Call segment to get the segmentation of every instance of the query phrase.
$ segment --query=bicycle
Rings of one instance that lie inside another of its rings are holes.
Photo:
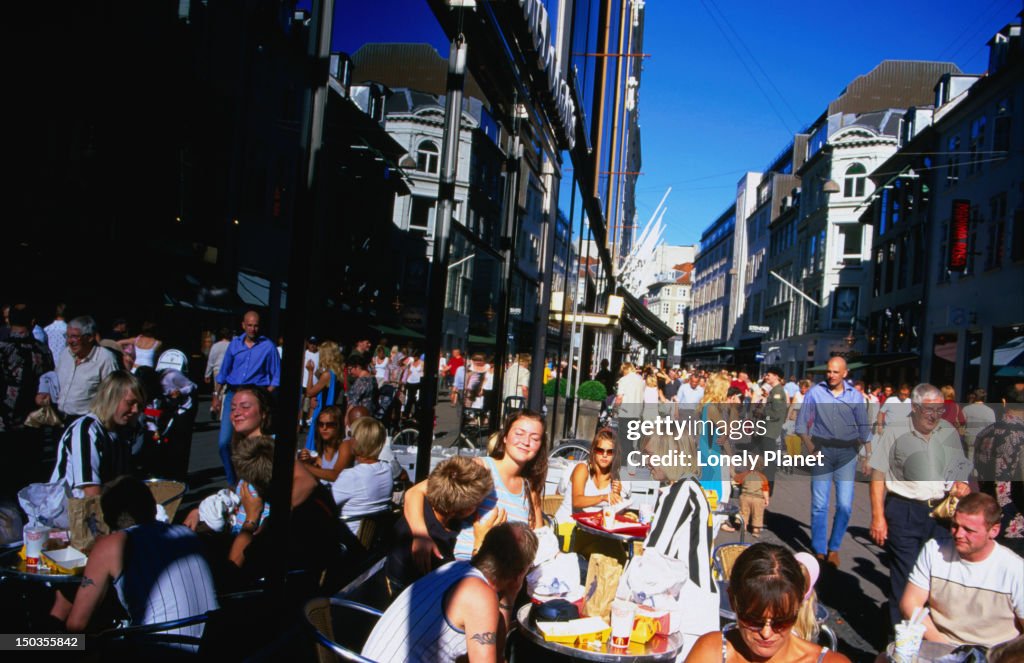
[[[458,435],[452,446],[459,449],[476,450],[486,447],[486,441],[491,432],[487,420],[487,410],[475,408],[464,408],[462,415],[462,424]],[[483,439],[483,445],[480,444]]]

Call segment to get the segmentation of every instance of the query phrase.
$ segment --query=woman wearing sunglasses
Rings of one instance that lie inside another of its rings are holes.
[[[314,444],[315,454],[304,448],[299,451],[299,460],[305,463],[309,472],[319,480],[333,483],[344,469],[349,468],[354,460],[353,443],[352,439],[344,439],[344,418],[341,407],[330,405],[319,411],[311,431],[315,431]]]
[[[696,643],[686,659],[686,663],[743,663],[763,662],[782,663],[849,663],[849,659],[843,655],[799,638],[792,632],[806,589],[807,580],[793,554],[783,547],[765,543],[759,543],[749,547],[736,559],[729,579],[728,592],[731,605],[737,616],[737,624],[722,631],[705,634]]]

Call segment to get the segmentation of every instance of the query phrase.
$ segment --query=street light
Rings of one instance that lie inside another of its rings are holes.
[[[840,192],[841,188],[839,184],[833,180],[819,175],[819,180],[823,181],[822,188],[822,192],[826,194],[836,194]]]

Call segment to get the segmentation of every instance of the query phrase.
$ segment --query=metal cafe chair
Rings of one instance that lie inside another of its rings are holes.
[[[380,610],[351,600],[334,597],[319,597],[311,600],[305,604],[303,612],[316,644],[318,663],[333,663],[339,660],[350,661],[356,663],[374,663],[371,659],[361,656],[358,652],[376,621],[382,614]],[[333,625],[337,614],[347,613],[344,618],[346,627],[343,634],[344,642],[338,642]]]
[[[181,628],[207,623],[214,611],[202,614],[153,624],[121,627],[105,630],[89,638],[92,644],[89,649],[102,649],[118,647],[117,652],[123,654],[130,652],[132,648],[138,648],[139,653],[145,653],[147,658],[156,657],[157,661],[166,658],[193,658],[196,652],[200,650],[203,643],[202,637],[168,632]]]

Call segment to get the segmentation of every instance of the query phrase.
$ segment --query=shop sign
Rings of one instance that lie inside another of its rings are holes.
[[[530,34],[530,44],[538,56],[537,67],[545,73],[553,103],[563,132],[565,143],[564,147],[571,150],[575,144],[575,125],[576,121],[575,108],[569,84],[561,77],[556,69],[556,50],[549,36],[550,24],[547,11],[541,0],[517,0]]]
[[[948,242],[947,271],[962,273],[966,270],[969,247],[970,215],[970,201],[961,199],[953,200],[953,205]]]

